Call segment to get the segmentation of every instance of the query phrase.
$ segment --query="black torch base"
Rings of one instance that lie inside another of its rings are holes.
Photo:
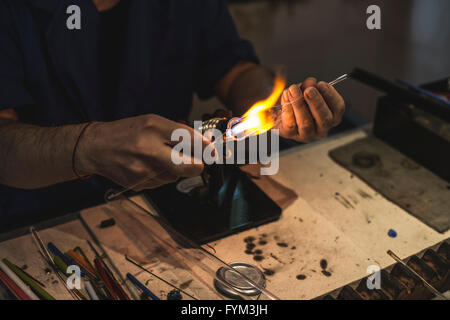
[[[162,216],[179,232],[198,243],[205,243],[251,228],[273,221],[279,218],[281,214],[281,208],[258,187],[253,182],[247,174],[240,170],[238,166],[232,165],[224,165],[219,168],[210,168],[214,171],[220,169],[222,176],[223,182],[219,188],[210,188],[209,183],[200,177],[184,179],[158,188],[145,191],[146,197],[158,212]]]

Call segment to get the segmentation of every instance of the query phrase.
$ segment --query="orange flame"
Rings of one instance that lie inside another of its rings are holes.
[[[285,87],[286,82],[283,77],[276,75],[274,82],[274,87],[270,95],[265,99],[257,102],[253,104],[251,108],[243,115],[243,119],[240,125],[243,126],[246,133],[250,133],[253,135],[258,135],[267,131],[271,129],[274,125],[274,120],[270,112],[265,112],[276,104],[279,98]]]

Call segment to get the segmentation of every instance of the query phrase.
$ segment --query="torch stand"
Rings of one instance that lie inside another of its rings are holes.
[[[161,216],[165,218],[178,232],[200,243],[205,243],[278,219],[281,214],[281,208],[260,189],[253,182],[250,177],[235,165],[214,165],[207,168],[206,173],[202,178],[189,178],[151,190],[146,190],[146,196]]]

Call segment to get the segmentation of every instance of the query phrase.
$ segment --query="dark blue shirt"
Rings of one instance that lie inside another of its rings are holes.
[[[44,126],[51,126],[85,122],[93,120],[104,121],[150,113],[154,113],[175,120],[187,119],[195,92],[203,99],[212,96],[214,87],[220,78],[240,60],[257,62],[257,58],[250,43],[240,38],[224,1],[220,0],[129,0],[127,26],[121,59],[117,72],[116,91],[111,93],[113,103],[109,108],[102,107],[102,96],[100,44],[100,15],[91,0],[0,0],[0,109],[14,108],[23,122]],[[114,184],[101,177],[94,177],[86,181],[74,181],[36,190],[20,190],[0,185],[0,231],[21,224],[26,224],[100,203],[106,190]],[[78,5],[81,9],[81,29],[69,30],[65,24],[69,15],[66,11],[69,5]]]

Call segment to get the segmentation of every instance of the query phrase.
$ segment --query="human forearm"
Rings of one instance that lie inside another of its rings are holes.
[[[270,70],[262,66],[251,63],[245,63],[228,75],[229,79],[229,84],[225,87],[222,83],[222,88],[226,87],[226,90],[222,90],[223,101],[231,108],[235,116],[239,116],[245,113],[251,105],[258,101],[266,98],[270,93],[273,87],[274,73]]]
[[[56,127],[42,127],[20,123],[21,122],[5,119],[0,119],[0,183],[17,188],[30,189],[39,188],[74,179],[75,175],[72,169],[72,154],[75,143],[84,125],[71,125]]]
[[[88,127],[84,124],[47,128],[23,124],[13,120],[0,119],[0,183],[17,188],[31,189],[43,187],[76,178],[73,167],[78,175],[86,175],[97,174],[103,176],[120,185],[127,187],[139,184],[135,189],[153,188],[174,181],[179,177],[194,176],[199,175],[203,169],[203,164],[195,162],[190,156],[188,163],[175,164],[172,160],[172,146],[177,144],[171,140],[172,133],[178,129],[186,129],[193,138],[198,133],[189,127],[155,115],[143,115],[110,122],[97,122]],[[203,138],[203,148],[210,143]],[[75,162],[72,167],[72,156]]]

